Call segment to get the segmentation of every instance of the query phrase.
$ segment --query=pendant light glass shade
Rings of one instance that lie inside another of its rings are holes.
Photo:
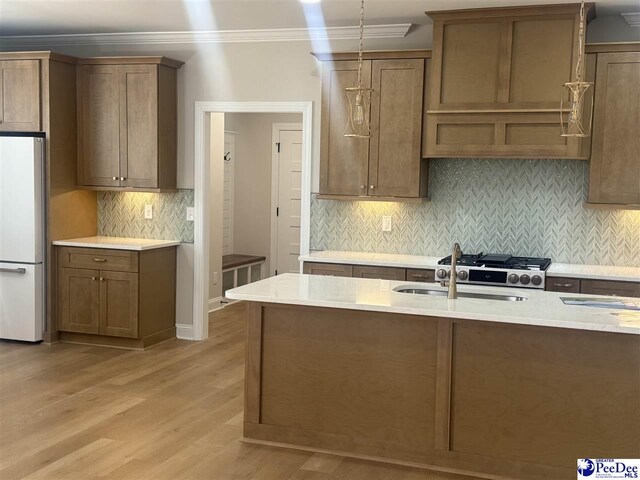
[[[364,0],[361,0],[360,23],[360,33],[358,57],[358,77],[356,86],[346,88],[345,93],[348,104],[348,118],[344,136],[348,137],[363,138],[368,138],[371,136],[370,127],[370,112],[371,98],[374,91],[370,88],[364,88],[362,85],[362,65],[364,22]]]
[[[593,99],[593,84],[591,83],[582,81],[582,74],[584,59],[584,28],[585,6],[583,0],[580,9],[580,20],[578,40],[579,43],[578,58],[576,66],[576,81],[565,83],[563,87],[560,109],[561,136],[566,137],[587,137],[591,134]],[[566,122],[564,116],[567,111],[569,113]]]
[[[348,137],[365,138],[370,138],[370,126],[369,122],[370,116],[370,109],[372,89],[357,87],[345,88],[345,92],[348,102],[348,120],[344,136]]]

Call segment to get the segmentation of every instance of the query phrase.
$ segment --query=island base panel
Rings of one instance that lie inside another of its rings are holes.
[[[633,335],[363,311],[287,305],[251,303],[249,317],[244,435],[247,439],[406,464],[457,471],[488,478],[513,478],[529,480],[575,479],[576,458],[640,458],[640,337]]]

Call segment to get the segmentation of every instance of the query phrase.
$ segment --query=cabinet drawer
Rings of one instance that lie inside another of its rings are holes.
[[[98,269],[102,271],[138,272],[138,253],[130,251],[86,248],[70,248],[64,247],[59,249],[58,255],[60,267],[92,269]]]
[[[430,283],[435,282],[435,270],[427,269],[428,270],[416,269],[408,269],[407,271],[406,280],[414,282],[423,282]]]
[[[406,276],[406,270],[402,268],[386,267],[358,266],[353,266],[353,277],[360,278],[382,279],[389,280],[405,280]]]
[[[599,295],[621,296],[632,297],[640,297],[640,283],[597,280],[582,280],[581,285],[581,293]]]
[[[560,277],[547,277],[546,282],[546,290],[551,291],[573,293],[581,293],[581,282],[579,279]]]
[[[325,263],[309,263],[305,262],[303,268],[303,273],[307,274],[316,275],[336,276],[345,277],[351,277],[353,272],[353,265]]]

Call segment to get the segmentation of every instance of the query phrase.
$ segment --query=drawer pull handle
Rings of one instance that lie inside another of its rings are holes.
[[[569,283],[560,284],[556,283],[552,284],[556,287],[565,288],[569,288],[573,286],[573,284]]]
[[[25,274],[26,273],[26,269],[24,268],[0,268],[0,272],[9,273]]]
[[[417,274],[413,274],[412,277],[415,278],[426,279],[430,279],[434,278],[434,277],[427,275]]]
[[[101,258],[93,258],[93,261],[101,263],[103,263],[107,262],[107,259]]]

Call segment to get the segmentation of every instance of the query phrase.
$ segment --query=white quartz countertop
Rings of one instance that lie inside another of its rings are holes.
[[[465,298],[452,300],[439,296],[400,293],[393,290],[397,287],[411,285],[421,288],[445,289],[435,284],[417,284],[409,282],[295,274],[283,274],[227,291],[226,296],[231,299],[270,303],[298,305],[443,317],[516,324],[633,334],[640,335],[640,312],[636,311],[568,305],[562,302],[561,297],[595,297],[591,295],[585,295],[529,290],[463,285],[458,285],[458,292],[479,292],[525,296],[527,300],[518,302]],[[638,299],[624,299],[636,303]]]
[[[384,266],[407,268],[437,269],[438,261],[448,254],[437,257],[394,254],[339,251],[318,251],[300,257],[300,260],[307,262],[336,263],[345,263],[357,265]],[[611,266],[552,263],[545,275],[552,277],[562,277],[620,281],[640,282],[640,267]]]
[[[119,237],[95,236],[93,237],[87,237],[53,241],[53,245],[73,247],[96,248],[124,250],[139,251],[170,247],[180,245],[180,241],[144,239]]]

